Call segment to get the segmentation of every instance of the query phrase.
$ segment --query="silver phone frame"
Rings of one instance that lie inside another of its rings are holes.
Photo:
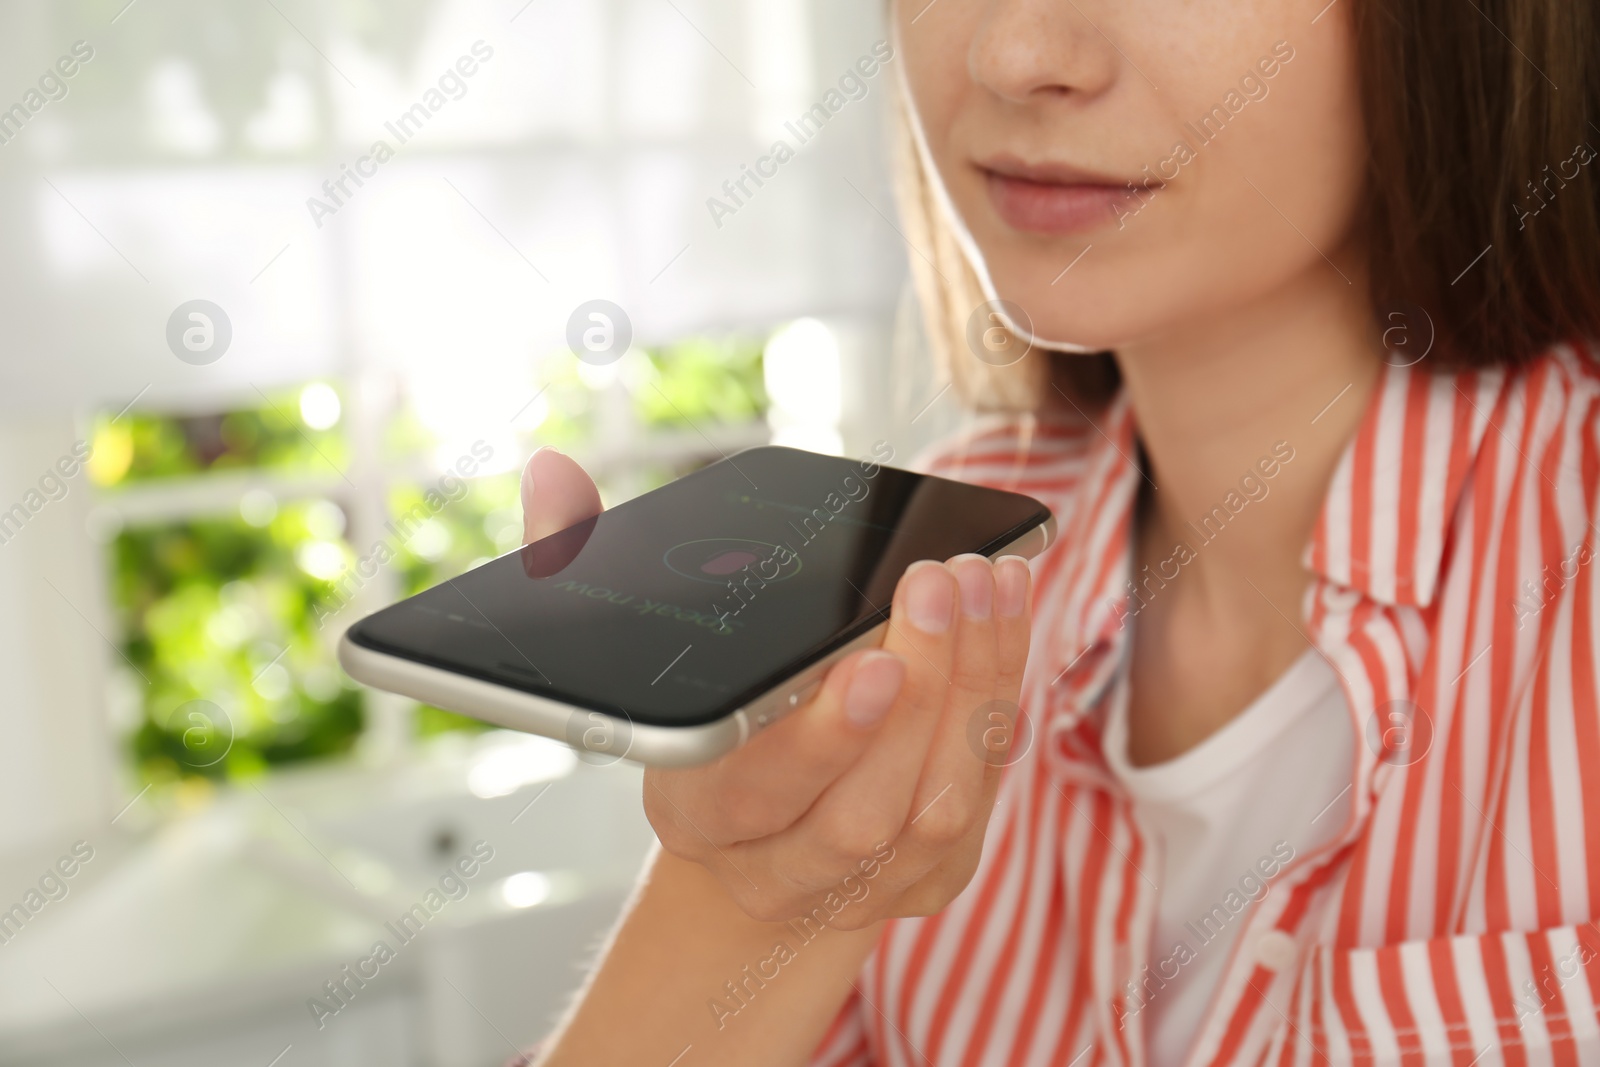
[[[658,768],[686,767],[710,762],[748,742],[753,736],[805,702],[833,664],[856,650],[880,645],[887,620],[792,675],[746,705],[713,722],[685,727],[636,724],[608,713],[573,705],[357,645],[345,631],[338,644],[338,660],[348,676],[364,685],[406,696],[507,728],[552,738],[592,754],[591,761],[624,759]],[[1053,516],[988,556],[992,560],[1004,555],[1037,556],[1056,540],[1056,524]]]

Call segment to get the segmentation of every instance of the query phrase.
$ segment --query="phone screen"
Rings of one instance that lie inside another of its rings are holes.
[[[370,648],[646,724],[690,726],[719,719],[886,618],[894,588],[903,571],[915,561],[997,550],[1049,518],[1044,506],[1028,497],[882,466],[875,461],[828,457],[781,446],[749,449],[407,599],[356,624],[350,638]]]

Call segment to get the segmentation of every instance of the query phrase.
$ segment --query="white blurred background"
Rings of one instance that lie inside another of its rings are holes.
[[[544,1033],[620,903],[650,841],[635,768],[580,764],[564,749],[353,687],[331,657],[336,634],[357,616],[516,546],[518,467],[534,447],[556,443],[592,469],[609,506],[734,450],[772,440],[852,455],[885,438],[903,461],[956,417],[918,343],[887,172],[887,124],[896,66],[840,84],[886,37],[880,4],[827,0],[8,0],[0,20],[0,678],[0,1063],[38,1065],[496,1065]],[[369,981],[348,979],[388,928],[475,847],[492,852]],[[580,362],[566,343],[573,310],[601,298],[623,309],[633,345],[612,363]],[[169,321],[189,301],[208,301],[209,349],[169,344]],[[735,200],[724,190],[781,139],[795,156]],[[828,121],[802,144],[790,126],[832,92]],[[447,475],[467,455],[474,459],[466,486]],[[419,114],[403,144],[390,125]]]

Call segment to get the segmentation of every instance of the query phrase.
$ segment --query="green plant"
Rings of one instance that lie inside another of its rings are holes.
[[[717,338],[696,337],[645,351],[655,375],[653,387],[640,388],[634,391],[634,409],[646,426],[697,424],[703,422],[728,424],[760,419],[768,407],[763,381],[761,340],[743,336]]]
[[[213,414],[175,415],[131,411],[117,417],[102,414],[94,424],[89,472],[98,485],[109,487],[218,471],[256,469],[326,473],[342,469],[348,460],[348,445],[338,428],[318,430],[300,421],[298,393],[284,391],[264,398],[259,406]]]
[[[273,765],[344,753],[352,746],[362,727],[361,697],[338,670],[323,635],[313,626],[318,606],[325,607],[330,584],[310,571],[325,572],[336,557],[350,557],[340,533],[344,516],[335,503],[316,499],[285,504],[261,527],[231,516],[122,529],[113,542],[112,600],[125,636],[121,651],[144,679],[139,724],[131,737],[132,754],[144,778],[153,781],[195,775],[215,778],[249,776]],[[206,700],[221,710],[226,754],[219,742],[193,735],[183,709],[193,700]]]

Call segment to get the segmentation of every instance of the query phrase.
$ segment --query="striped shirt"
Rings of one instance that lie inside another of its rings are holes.
[[[1600,351],[1560,346],[1526,366],[1447,375],[1387,367],[1335,472],[1304,560],[1311,575],[1299,627],[1339,674],[1358,740],[1338,832],[1295,854],[1233,920],[1243,924],[1193,1043],[1189,1064],[1600,1064],[1600,738],[1595,524],[1600,465]],[[1159,992],[1160,975],[1150,969],[1160,873],[1160,850],[1142,830],[1099,749],[1106,707],[1126,680],[1133,507],[1141,479],[1132,411],[1122,395],[1094,423],[1029,416],[981,429],[940,450],[929,466],[940,474],[1029,493],[1053,507],[1062,534],[1034,564],[1037,611],[1022,704],[1034,733],[1028,752],[1007,768],[977,874],[941,914],[890,921],[811,1063],[816,1067],[1008,1064],[1071,1067],[1146,1062],[1138,1005]]]

